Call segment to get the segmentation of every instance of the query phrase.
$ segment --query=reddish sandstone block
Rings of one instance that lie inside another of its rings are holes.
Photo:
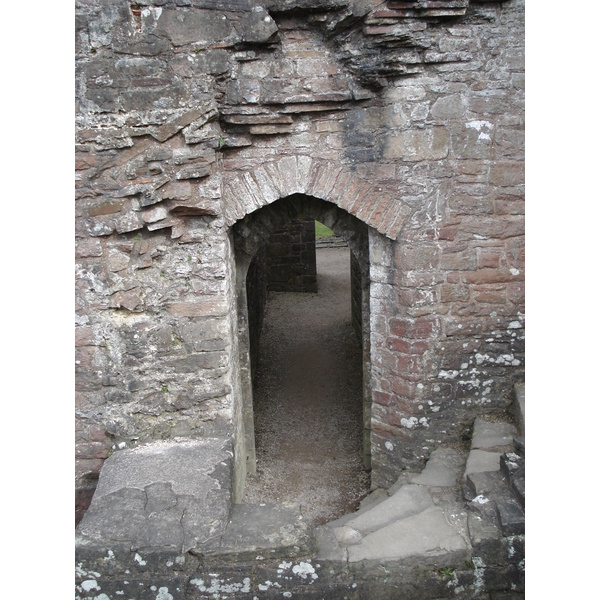
[[[402,422],[403,420],[408,419],[413,416],[412,412],[408,411],[392,411],[389,416],[389,424],[398,427],[402,427],[404,426]]]
[[[395,210],[395,216],[390,225],[385,228],[385,234],[392,239],[397,239],[408,218],[412,215],[413,209],[404,204],[400,203]]]
[[[373,227],[379,230],[379,228],[385,216],[395,203],[395,199],[387,194],[381,197],[377,205],[369,215],[368,218],[368,223]]]
[[[501,252],[495,249],[479,249],[477,263],[478,268],[499,268],[501,263],[502,256],[503,256]]]
[[[98,167],[98,157],[96,153],[86,152],[80,152],[75,154],[75,170],[81,170],[86,169],[92,167]]]
[[[402,319],[394,318],[390,319],[390,333],[397,337],[422,339],[426,339],[430,337],[439,330],[439,319],[430,317],[415,319]]]
[[[401,397],[410,399],[416,397],[416,390],[417,382],[406,379],[400,376],[393,378],[392,385],[392,390],[395,395]]]
[[[501,304],[506,304],[506,295],[505,291],[485,291],[483,292],[477,292],[473,294],[473,298],[476,302],[480,303]]]
[[[358,208],[356,215],[359,219],[365,222],[370,222],[369,216],[379,204],[384,197],[385,197],[384,193],[380,192],[379,193],[375,193],[371,196],[365,199],[365,200]]]
[[[397,372],[402,373],[405,378],[412,378],[410,377],[421,373],[421,362],[418,356],[399,353],[396,356]]]
[[[75,349],[75,363],[78,369],[91,369],[95,357],[96,349],[90,346],[82,346]]]
[[[468,287],[461,285],[443,284],[445,285],[440,286],[440,294],[442,302],[468,302],[470,294]]]
[[[381,422],[385,423],[389,423],[389,415],[391,411],[389,407],[378,403],[372,405],[371,414],[372,418],[376,419]]]
[[[90,346],[97,345],[95,341],[95,336],[92,327],[88,326],[80,326],[75,329],[75,347],[86,346]]]
[[[475,270],[477,263],[477,256],[475,251],[471,249],[467,249],[463,251],[444,253],[440,258],[440,268],[447,271],[460,271]]]
[[[467,271],[462,274],[463,281],[468,284],[488,284],[514,281],[518,276],[521,280],[523,278],[522,274],[514,274],[507,269],[502,268],[500,269],[485,268],[474,271],[473,272]]]
[[[496,185],[503,187],[515,186],[524,184],[525,176],[525,171],[524,162],[520,161],[501,161],[493,164],[490,175],[490,182]]]
[[[407,272],[399,271],[395,271],[395,283],[410,288],[428,288],[444,282],[445,280],[445,273],[436,271],[430,272],[409,271]]]
[[[439,302],[440,297],[439,292],[437,287],[420,288],[419,287],[401,289],[398,293],[398,298],[401,304],[408,307],[430,307]]]
[[[411,341],[394,337],[391,337],[386,340],[386,347],[390,350],[397,352],[406,354],[421,355],[429,348],[429,344],[423,341]]]
[[[393,396],[390,394],[385,392],[374,390],[372,394],[373,403],[385,406],[389,406],[393,400]]]
[[[524,197],[512,195],[497,197],[494,203],[494,212],[499,215],[525,215],[525,202]]]
[[[522,306],[525,301],[525,286],[524,282],[516,282],[507,285],[507,300],[518,306]]]
[[[378,197],[379,195],[376,188],[372,185],[367,183],[365,186],[361,187],[354,200],[347,208],[348,212],[354,215],[358,212],[362,205],[369,202],[374,198]]]
[[[453,241],[458,233],[458,226],[454,225],[450,225],[448,226],[444,226],[440,227],[437,231],[437,240],[444,240]]]

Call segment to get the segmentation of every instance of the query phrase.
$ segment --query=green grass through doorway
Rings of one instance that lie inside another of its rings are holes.
[[[335,235],[333,231],[320,222],[315,220],[315,234],[316,238],[324,238],[331,237]]]

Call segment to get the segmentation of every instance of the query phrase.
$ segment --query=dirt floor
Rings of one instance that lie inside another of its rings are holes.
[[[362,361],[360,345],[351,323],[350,278],[350,254],[348,248],[317,248],[318,294],[270,292],[263,327],[254,393],[256,445],[258,466],[257,475],[247,478],[244,501],[249,503],[300,502],[303,516],[310,525],[322,524],[354,510],[369,490],[370,478],[362,466]]]

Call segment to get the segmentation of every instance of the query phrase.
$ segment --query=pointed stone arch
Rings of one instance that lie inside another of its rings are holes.
[[[413,210],[388,191],[363,179],[348,167],[308,156],[299,156],[285,156],[249,170],[227,174],[223,181],[223,199],[224,215],[227,225],[231,226],[247,215],[282,198],[286,198],[295,194],[303,194],[321,199],[332,203],[389,238],[396,239],[407,219]]]
[[[367,224],[335,204],[306,194],[295,192],[288,196],[264,205],[245,215],[232,224],[231,233],[235,253],[237,306],[241,404],[236,411],[242,421],[237,428],[236,452],[245,459],[237,463],[241,472],[236,475],[234,498],[241,500],[246,473],[254,473],[256,469],[252,380],[251,367],[249,321],[246,279],[252,260],[271,235],[292,219],[314,219],[322,222],[347,242],[360,275],[360,332],[363,360],[363,461],[366,468],[371,469],[371,445],[370,431],[371,409],[370,288],[369,232]]]

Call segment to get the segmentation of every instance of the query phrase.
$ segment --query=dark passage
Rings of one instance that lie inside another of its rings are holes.
[[[270,292],[265,314],[254,387],[254,408],[257,460],[257,475],[247,477],[244,502],[299,502],[305,518],[310,525],[322,524],[354,510],[368,491],[370,479],[362,464],[362,357],[360,344],[351,323],[350,278],[350,251],[346,248],[317,249],[318,293]]]

